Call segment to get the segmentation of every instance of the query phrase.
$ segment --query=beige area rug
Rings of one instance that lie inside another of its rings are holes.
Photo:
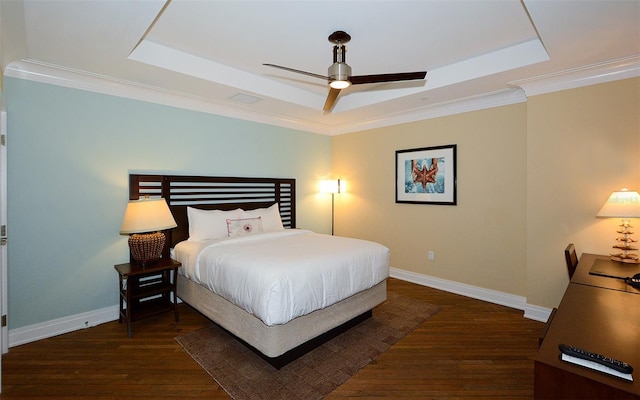
[[[421,324],[439,311],[439,307],[428,303],[389,292],[387,301],[374,309],[372,317],[364,321],[278,370],[246,347],[228,333],[216,325],[180,336],[175,338],[193,359],[235,400],[284,399],[319,399],[328,394]]]

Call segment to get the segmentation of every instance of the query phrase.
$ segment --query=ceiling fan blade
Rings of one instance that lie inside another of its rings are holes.
[[[330,111],[333,107],[338,96],[341,90],[342,89],[338,89],[330,88],[328,95],[323,108],[323,111]]]
[[[420,72],[396,73],[354,76],[351,76],[349,79],[353,85],[359,84],[376,83],[386,82],[401,81],[424,79],[427,73],[425,70]]]
[[[330,79],[326,76],[325,76],[309,72],[295,69],[278,65],[265,63],[264,66],[267,66],[292,72],[314,77],[327,80]]]

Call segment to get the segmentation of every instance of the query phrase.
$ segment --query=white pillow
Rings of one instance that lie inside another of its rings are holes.
[[[256,218],[232,219],[226,219],[228,234],[229,237],[233,237],[252,234],[263,232],[263,228],[261,216]]]
[[[239,208],[231,211],[211,210],[203,210],[190,207],[187,207],[187,213],[189,225],[189,241],[197,241],[223,238],[228,236],[227,223],[227,219],[240,219],[243,211]]]
[[[243,210],[241,218],[254,218],[261,217],[263,230],[264,232],[284,230],[284,229],[279,211],[278,203],[274,203],[273,205],[267,208],[258,209],[252,210]]]

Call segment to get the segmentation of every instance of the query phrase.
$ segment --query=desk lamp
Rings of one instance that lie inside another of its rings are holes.
[[[148,195],[142,199],[129,201],[124,216],[120,232],[120,234],[131,234],[128,241],[132,257],[138,265],[146,266],[152,264],[161,258],[166,238],[162,230],[173,228],[177,225],[172,215],[164,198],[151,199]]]
[[[631,237],[634,233],[631,229],[630,218],[636,218],[640,217],[640,195],[635,191],[630,191],[626,188],[619,191],[613,192],[598,212],[596,217],[605,217],[622,218],[617,233],[621,235],[616,238],[617,243],[611,247],[622,251],[610,254],[612,260],[627,263],[640,263],[638,256],[635,252],[639,248],[633,245],[638,240]]]
[[[334,195],[341,192],[341,186],[340,179],[335,180],[324,180],[320,181],[320,193],[331,193],[332,199],[332,223],[331,234],[334,235]]]

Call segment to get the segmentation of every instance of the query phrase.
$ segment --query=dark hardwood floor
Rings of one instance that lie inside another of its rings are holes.
[[[415,330],[333,392],[327,399],[361,398],[431,399],[533,399],[533,359],[537,351],[538,336],[543,328],[543,323],[525,319],[520,311],[390,278],[389,291],[423,300],[441,306],[440,312]],[[175,323],[171,313],[136,322],[133,327],[134,337],[127,339],[126,325],[115,322],[12,348],[2,358],[2,399],[165,399],[188,398],[229,399],[228,395],[182,349],[173,337],[209,326],[210,321],[186,305],[180,304],[180,323]]]

